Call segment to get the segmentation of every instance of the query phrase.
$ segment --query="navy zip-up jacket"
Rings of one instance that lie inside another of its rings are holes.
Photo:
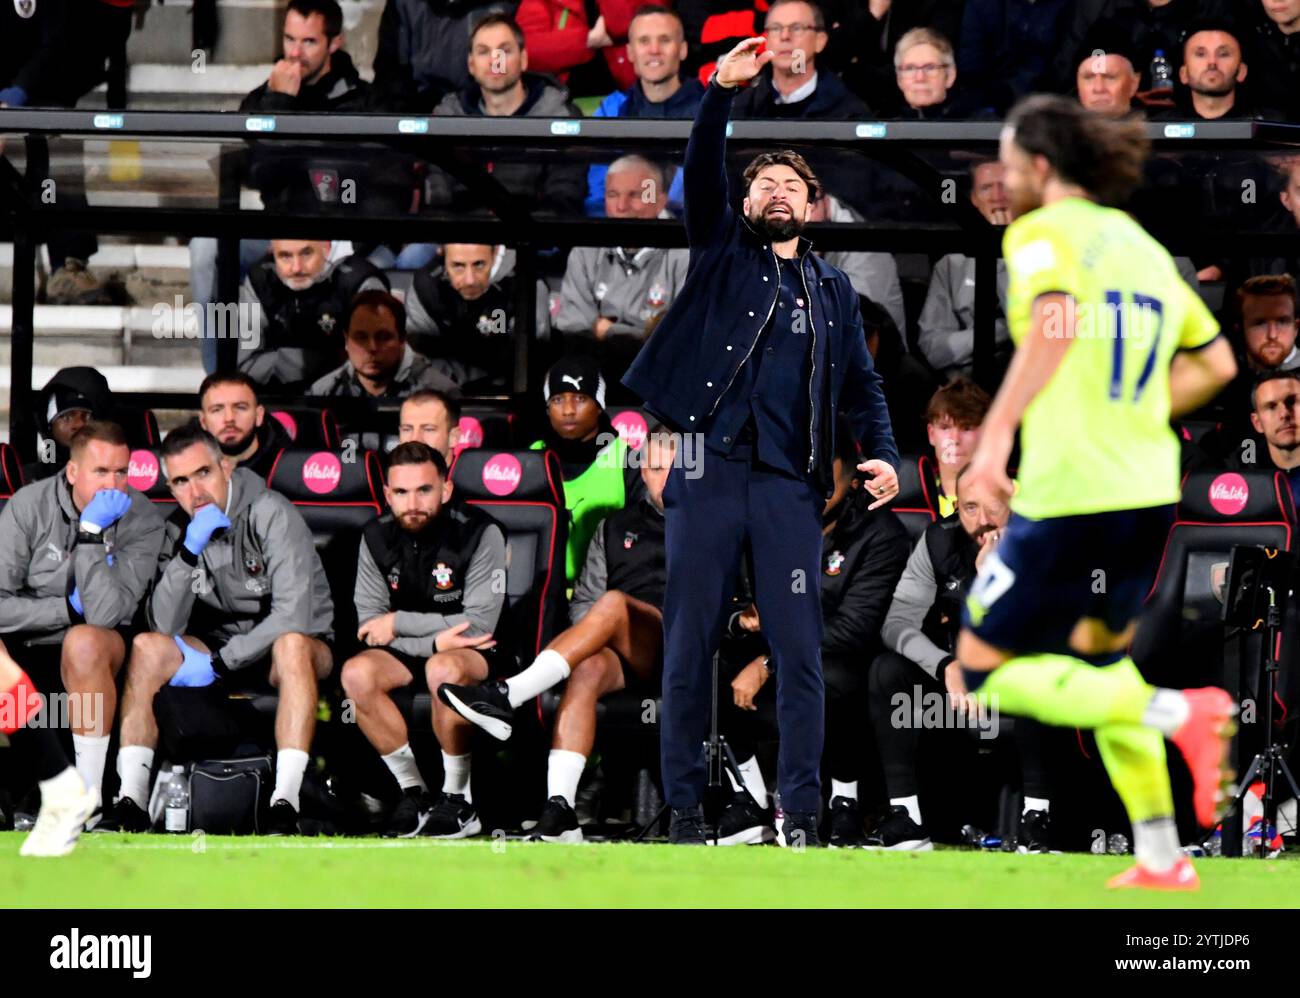
[[[709,83],[688,141],[684,170],[686,199],[685,221],[691,257],[684,287],[622,380],[624,384],[643,399],[648,410],[672,428],[702,433],[756,342],[775,305],[780,282],[779,263],[770,243],[731,205],[725,161],[726,125],[736,91]],[[810,252],[811,243],[801,237],[799,251],[809,295],[811,329],[820,390],[809,384],[807,406],[814,443],[808,469],[828,497],[832,490],[835,411],[844,411],[865,455],[898,467],[899,461],[881,380],[867,350],[857,296],[846,274]],[[830,357],[829,371],[821,358]]]

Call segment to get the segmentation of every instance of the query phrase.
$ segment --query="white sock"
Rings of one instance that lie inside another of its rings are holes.
[[[552,749],[549,754],[548,762],[547,791],[548,798],[556,796],[562,796],[572,808],[576,805],[576,793],[587,759],[584,755],[566,750]]]
[[[919,806],[919,795],[910,795],[912,796],[897,798],[890,798],[890,804],[894,806],[901,806],[905,807],[912,821],[919,825],[921,824],[921,814]]]
[[[759,806],[765,810],[769,805],[768,792],[756,755],[751,757],[737,765],[746,788]]]
[[[397,781],[400,789],[416,788],[427,791],[427,787],[420,773],[414,756],[409,743],[403,745],[392,753],[382,756],[383,761],[388,767]]]
[[[1032,811],[1040,811],[1045,813],[1049,813],[1050,801],[1044,798],[1036,798],[1026,796],[1023,802],[1022,815]]]
[[[59,775],[39,783],[43,808],[47,801],[53,801],[62,798],[75,798],[86,792],[83,782],[78,770],[71,766],[67,766]]]
[[[277,753],[275,786],[271,798],[271,802],[282,800],[290,804],[296,811],[300,810],[300,791],[303,778],[309,759],[308,753],[298,749],[281,749]]]
[[[444,775],[443,792],[449,794],[462,794],[468,803],[472,803],[472,797],[470,785],[471,769],[471,753],[455,756],[447,754],[444,750],[442,757],[444,768]]]
[[[532,664],[505,682],[510,705],[516,708],[567,678],[571,673],[571,666],[559,653],[551,649],[546,649],[537,655]]]
[[[117,768],[120,780],[119,800],[124,797],[128,797],[141,808],[147,809],[149,804],[149,780],[153,764],[154,752],[152,748],[141,746],[122,746],[119,750],[117,761]]]
[[[1189,717],[1190,709],[1186,699],[1180,691],[1162,688],[1158,688],[1143,712],[1142,723],[1147,726],[1155,728],[1168,737],[1172,737]]]
[[[103,778],[110,738],[106,735],[98,737],[74,734],[73,738],[76,769],[87,786],[99,793],[103,782]]]
[[[1165,817],[1137,823],[1134,827],[1134,853],[1139,864],[1154,872],[1166,872],[1174,867],[1180,855],[1180,845],[1176,825],[1172,817]]]
[[[832,779],[831,798],[842,797],[852,800],[856,802],[858,798],[858,781],[840,781]]]

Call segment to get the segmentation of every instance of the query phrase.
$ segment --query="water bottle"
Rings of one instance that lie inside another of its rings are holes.
[[[167,832],[184,833],[188,830],[190,795],[188,783],[184,773],[184,766],[177,765],[172,767],[172,772],[164,789],[165,801],[165,828]]]
[[[1162,49],[1156,49],[1149,71],[1152,91],[1173,90],[1173,75],[1172,68]]]

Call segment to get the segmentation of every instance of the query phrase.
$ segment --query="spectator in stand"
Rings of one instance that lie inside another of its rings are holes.
[[[589,20],[588,5],[581,0],[521,0],[514,16],[524,32],[533,72],[553,74],[567,85],[571,92],[585,95],[606,91],[611,80],[618,90],[633,86],[635,76],[628,53],[629,27],[638,0],[597,0],[592,6],[596,15],[594,22]]]
[[[581,118],[579,109],[570,101],[568,91],[547,77],[529,72],[523,32],[510,16],[493,12],[477,23],[470,38],[467,61],[473,81],[440,101],[434,111],[435,115],[542,117]],[[545,164],[514,160],[482,164],[511,194],[524,200],[531,208],[562,215],[580,213],[585,193],[586,168],[580,163]],[[463,212],[475,199],[441,170],[433,170],[429,176],[428,203],[439,208],[455,207]]]
[[[282,30],[282,57],[272,67],[268,80],[243,97],[239,110],[248,113],[361,113],[380,109],[375,89],[361,78],[344,46],[342,11],[336,0],[292,0],[285,12]],[[340,158],[355,160],[355,171],[344,170],[369,208],[381,191],[390,195],[383,200],[387,208],[404,198],[408,206],[417,185],[412,164],[387,152],[381,159],[356,147],[346,150],[293,143],[259,143],[248,149],[247,183],[260,191],[267,207],[304,214],[337,209],[344,204]],[[212,237],[195,237],[190,240],[192,300],[201,306],[216,301],[218,241]],[[260,239],[240,240],[240,274],[242,278],[267,255],[271,242]],[[217,332],[205,328],[201,343],[204,367],[210,374],[217,369]],[[200,322],[206,322],[207,309],[200,309]],[[391,194],[393,186],[404,193]],[[317,169],[312,160],[321,156]]]
[[[1128,40],[1114,22],[1094,26],[1077,52],[1075,82],[1078,99],[1084,108],[1106,117],[1121,118],[1130,115],[1137,109],[1134,103],[1140,83],[1140,76],[1134,64]]]
[[[378,48],[374,61],[374,81],[384,107],[426,115],[448,94],[458,92],[472,81],[465,59],[465,44],[477,22],[492,13],[509,13],[516,5],[509,0],[386,0],[380,23]]]
[[[223,454],[235,466],[249,469],[265,481],[282,449],[293,445],[293,439],[277,418],[269,417],[258,399],[256,383],[242,372],[209,374],[200,387],[199,396],[200,401],[199,420],[201,426],[217,440]]]
[[[1255,99],[1261,105],[1280,110],[1288,121],[1300,120],[1300,0],[1239,0],[1247,12],[1245,16],[1245,57],[1251,68],[1252,87]]]
[[[359,292],[374,288],[389,290],[386,276],[365,259],[355,255],[332,261],[330,241],[276,240],[271,242],[271,259],[260,262],[249,273],[241,289],[239,369],[260,385],[287,388],[312,382],[341,362],[343,351],[343,332],[351,301]]]
[[[1217,421],[1220,425],[1201,439],[1199,446],[1206,463],[1217,465],[1229,460],[1252,440],[1258,449],[1261,441],[1250,417],[1254,408],[1251,394],[1257,377],[1274,372],[1300,372],[1300,351],[1297,347],[1297,334],[1300,330],[1300,321],[1297,317],[1297,287],[1291,274],[1252,276],[1235,291],[1235,308],[1237,317],[1236,342],[1239,374],[1212,402],[1191,418]]]
[[[940,518],[950,516],[957,508],[957,479],[962,469],[968,464],[978,442],[980,429],[991,402],[990,396],[975,383],[966,378],[958,376],[936,391],[928,402],[924,417],[928,444],[934,455],[937,472],[938,505]]]
[[[856,292],[885,310],[901,335],[906,328],[904,301],[896,260],[889,252],[833,251],[822,254],[823,259],[846,273]],[[828,193],[822,192],[810,205],[809,223],[824,222],[850,223],[862,221],[861,215]]]
[[[38,460],[22,468],[24,481],[31,482],[50,477],[64,468],[70,456],[70,446],[73,435],[91,420],[111,420],[115,413],[115,404],[107,380],[100,371],[92,367],[76,366],[58,369],[38,394],[36,400],[36,421],[40,436],[38,447]]]
[[[676,7],[682,19],[689,48],[687,59],[687,70],[703,84],[707,84],[719,59],[744,39],[755,36],[761,32],[764,14],[768,8],[764,0],[680,0]]]
[[[681,18],[669,8],[654,4],[647,4],[637,9],[628,30],[628,55],[636,80],[628,89],[608,94],[593,113],[593,117],[621,117],[654,119],[695,117],[704,87],[696,78],[683,78],[682,65],[688,50]],[[605,212],[605,166],[599,164],[589,167],[586,213],[598,217]],[[668,196],[668,205],[674,209],[682,203],[681,175],[679,170],[674,177]]]
[[[1065,92],[1073,85],[1077,61],[1070,61],[1082,48],[1091,29],[1098,23],[1118,22],[1127,41],[1134,66],[1140,77],[1139,91],[1144,93],[1153,89],[1149,71],[1157,50],[1162,51],[1175,75],[1179,68],[1184,42],[1194,21],[1207,16],[1217,17],[1227,13],[1232,0],[1075,0],[1061,43],[1060,57],[1053,71],[1052,88]]]
[[[1182,48],[1182,64],[1178,70],[1179,85],[1175,89],[1175,106],[1153,117],[1209,120],[1243,118],[1282,118],[1279,111],[1257,106],[1250,98],[1250,85],[1246,83],[1248,72],[1237,28],[1225,19],[1217,21],[1206,20],[1193,23]]]
[[[869,112],[865,104],[849,90],[832,70],[817,67],[817,57],[829,41],[821,8],[808,0],[775,0],[767,10],[763,33],[774,56],[770,63],[735,99],[732,114],[735,119],[756,118],[848,119],[868,116]]]
[[[689,263],[689,250],[648,247],[575,247],[569,253],[561,293],[561,305],[555,324],[562,333],[594,352],[617,382],[648,336],[647,321],[668,308],[684,284]],[[606,215],[611,218],[647,220],[665,216],[663,174],[659,167],[642,157],[629,154],[612,163],[606,176]]]
[[[407,331],[413,349],[418,353],[453,365],[460,373],[462,390],[505,389],[512,352],[508,345],[515,325],[516,289],[513,252],[500,245],[446,243],[442,249],[442,262],[436,269],[418,271],[405,300],[407,311]],[[535,339],[546,343],[550,337],[549,290],[539,279],[536,290]]]
[[[971,376],[973,370],[974,348],[975,259],[961,254],[946,254],[935,265],[918,325],[918,346],[931,368],[945,380],[957,375]],[[1005,169],[997,160],[977,160],[970,165],[970,201],[992,225],[1005,226],[1009,221],[1009,200],[1004,183]],[[1012,346],[1005,316],[1007,281],[1005,262],[999,257],[997,267],[999,314],[995,324],[996,361],[1000,368],[1010,360]]]
[[[903,99],[895,116],[907,120],[928,120],[961,119],[993,117],[993,109],[954,89],[957,81],[957,69],[952,46],[946,37],[928,28],[920,27],[907,32],[898,42],[895,55],[897,85]]]
[[[344,340],[347,359],[339,368],[324,375],[307,389],[307,395],[380,399],[403,398],[418,389],[431,388],[447,392],[456,391],[464,373],[445,361],[435,362],[413,350],[407,341],[405,310],[402,303],[385,290],[371,289],[360,293],[351,301]]]
[[[1058,51],[1065,28],[1065,16],[1070,9],[1071,0],[967,0],[961,29],[958,67],[973,97],[1003,113],[1020,97],[1039,89],[1053,54]]]
[[[951,41],[959,37],[964,0],[851,0],[843,5],[844,22],[838,27],[832,27],[830,44],[823,56],[828,65],[840,72],[847,86],[871,107],[884,115],[891,116],[902,110],[895,60],[898,42],[914,28],[926,28]],[[834,25],[835,4],[827,6],[826,13]]]

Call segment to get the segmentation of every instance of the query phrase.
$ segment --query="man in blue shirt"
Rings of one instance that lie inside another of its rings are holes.
[[[687,149],[685,166],[686,222],[692,262],[682,290],[623,380],[669,428],[691,434],[707,451],[698,473],[674,466],[665,487],[667,582],[664,611],[665,655],[661,748],[665,795],[672,808],[670,841],[685,844],[704,842],[701,800],[707,779],[701,744],[709,728],[710,668],[729,610],[743,548],[752,551],[757,606],[774,661],[781,740],[778,777],[785,815],[782,843],[815,845],[824,721],[824,690],[820,654],[823,627],[819,598],[823,506],[831,490],[836,411],[841,409],[868,459],[860,465],[876,507],[897,495],[897,453],[880,380],[867,351],[856,293],[847,276],[812,253],[810,243],[800,235],[821,185],[802,157],[789,150],[761,154],[746,167],[743,216],[730,203],[725,160],[726,124],[737,89],[754,79],[774,55],[759,50],[763,37],[744,40],[721,60],[703,98]]]

